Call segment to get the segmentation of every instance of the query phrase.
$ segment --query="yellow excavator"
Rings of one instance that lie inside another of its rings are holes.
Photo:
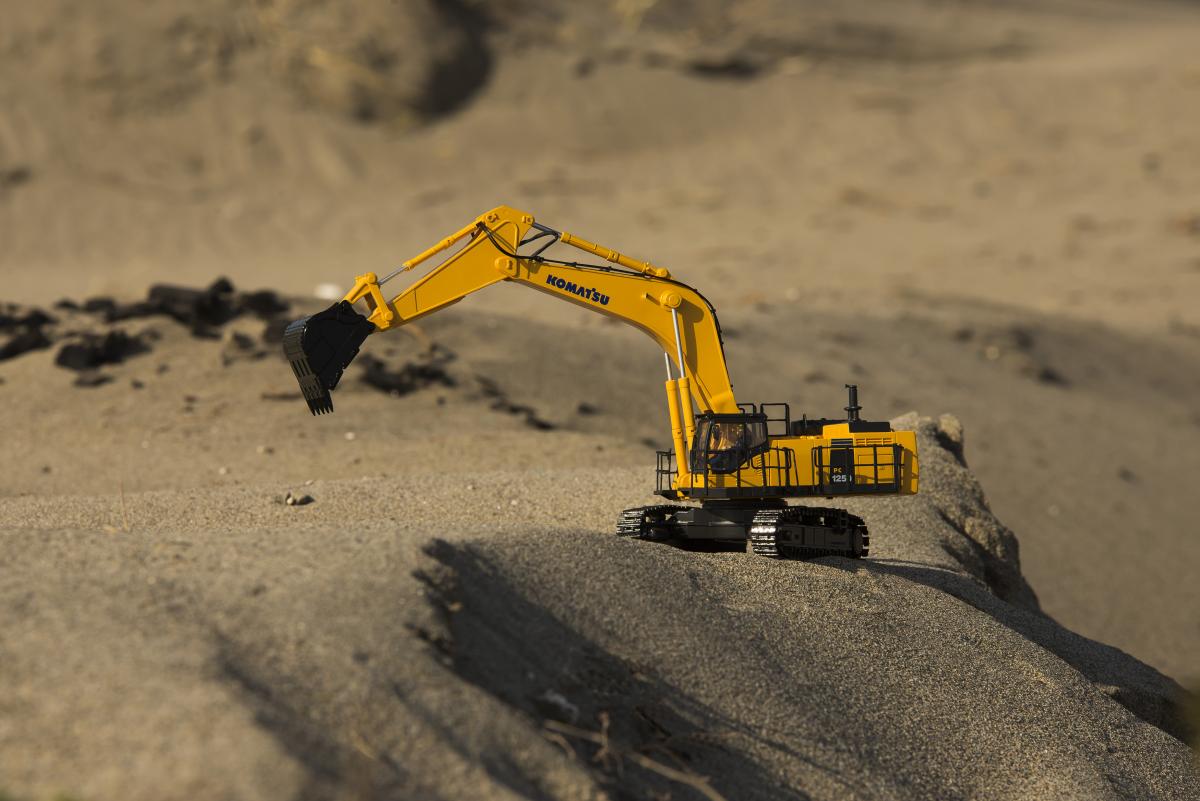
[[[862,519],[841,509],[787,504],[789,498],[916,494],[919,485],[915,432],[892,430],[890,423],[861,420],[856,387],[849,384],[845,418],[792,419],[788,403],[738,403],[731,388],[716,311],[704,296],[663,269],[539,223],[528,213],[501,205],[408,261],[381,279],[373,272],[359,276],[345,298],[323,312],[292,322],[285,331],[283,347],[313,415],[333,411],[331,392],[369,334],[402,326],[454,304],[470,294],[502,281],[514,282],[633,325],[651,337],[664,352],[667,373],[666,392],[673,449],[657,453],[656,493],[669,500],[693,502],[637,507],[620,513],[617,535],[656,540],[748,541],[754,553],[769,557],[804,558],[833,555],[855,558],[868,554],[869,536]],[[390,300],[383,296],[382,285],[458,245],[455,251]],[[544,254],[559,242],[603,259],[607,264],[568,262]],[[355,310],[355,303],[365,304],[366,316]]]

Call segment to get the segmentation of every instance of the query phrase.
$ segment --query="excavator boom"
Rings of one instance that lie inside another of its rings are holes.
[[[636,260],[576,236],[537,224],[532,215],[502,205],[480,216],[474,222],[408,261],[382,281],[373,273],[361,274],[342,301],[322,313],[293,323],[285,334],[285,350],[313,414],[332,411],[331,391],[369,333],[400,326],[447,307],[480,290],[502,281],[514,282],[632,325],[647,334],[673,359],[700,412],[738,412],[729,378],[715,309],[693,288],[672,278],[666,269]],[[387,281],[462,243],[460,249],[389,300],[381,289]],[[542,255],[557,242],[605,259],[611,266],[562,261]],[[364,319],[351,305],[362,300],[370,311]]]

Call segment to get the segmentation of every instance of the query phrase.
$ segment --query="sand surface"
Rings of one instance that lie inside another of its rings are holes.
[[[12,320],[45,309],[47,345],[0,363],[0,790],[26,800],[72,792],[80,798],[703,797],[706,788],[730,798],[1193,798],[1200,794],[1183,738],[1178,685],[1200,684],[1200,545],[1190,490],[1200,465],[1200,15],[1195,4],[1064,0],[1028,7],[978,1],[821,4],[708,0],[610,3],[164,2],[133,13],[125,0],[56,0],[7,8],[0,49],[0,303],[0,351],[29,327]],[[652,501],[654,450],[668,447],[660,355],[641,334],[519,288],[499,286],[407,331],[375,338],[336,394],[334,415],[309,418],[275,340],[278,322],[322,308],[314,287],[395,266],[499,202],[530,210],[542,221],[669,267],[717,304],[738,399],[791,402],[794,415],[835,416],[852,381],[873,419],[920,412],[930,476],[920,498],[855,504],[873,526],[871,559],[785,564],[615,540],[609,532],[619,509]],[[140,301],[154,283],[204,287],[223,274],[240,290],[280,291],[291,308],[198,331],[162,315],[117,320],[53,305],[61,298]],[[55,364],[63,348],[116,331],[133,339],[120,361],[80,373]],[[943,412],[962,421],[968,471],[935,435]],[[290,508],[288,491],[315,502]]]
[[[955,423],[920,422],[926,492],[917,499],[853,504],[882,539],[871,559],[774,562],[739,552],[693,552],[609,535],[611,507],[641,500],[642,471],[575,467],[322,480],[303,487],[315,502],[289,507],[265,485],[144,492],[125,496],[24,497],[5,505],[4,680],[10,691],[6,726],[0,730],[0,772],[33,798],[64,790],[89,798],[649,797],[657,793],[734,798],[1192,798],[1200,787],[1183,734],[1175,683],[1122,652],[1071,633],[1042,615],[1018,571],[1010,536],[984,507],[978,484],[953,453]]]

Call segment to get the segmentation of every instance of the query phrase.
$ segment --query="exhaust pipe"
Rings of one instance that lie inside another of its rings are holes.
[[[332,412],[333,406],[330,391],[336,387],[345,369],[355,357],[366,337],[375,330],[375,326],[353,308],[352,304],[344,300],[319,313],[294,321],[285,330],[283,340],[284,353],[289,360],[307,404],[314,415]]]

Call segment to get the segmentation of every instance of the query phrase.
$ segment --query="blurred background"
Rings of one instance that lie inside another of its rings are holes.
[[[713,300],[727,329],[731,373],[742,399],[787,401],[812,416],[840,414],[846,381],[859,384],[867,417],[953,412],[966,428],[966,455],[998,516],[1019,535],[1023,568],[1046,612],[1079,633],[1118,646],[1186,684],[1200,681],[1200,553],[1196,497],[1200,467],[1200,4],[1185,2],[925,0],[825,3],[790,0],[160,0],[48,0],[36,4],[4,0],[0,31],[0,300],[54,315],[60,339],[139,329],[137,323],[75,315],[60,299],[138,301],[154,283],[204,287],[224,275],[239,289],[271,289],[303,305],[325,282],[348,288],[358,272],[384,272],[501,203],[530,211],[545,223],[667,267]],[[160,323],[145,352],[81,387],[45,347],[0,360],[0,419],[5,430],[3,495],[110,493],[390,471],[388,454],[464,444],[413,428],[421,393],[381,393],[357,431],[383,444],[350,457],[332,449],[350,433],[346,419],[309,421],[302,403],[270,401],[295,385],[274,347],[252,375],[227,356],[252,347],[230,337],[192,341]],[[455,425],[516,426],[530,444],[512,458],[554,468],[558,438],[587,433],[613,438],[603,455],[571,457],[652,466],[653,447],[667,444],[660,357],[648,341],[540,295],[504,285],[469,300],[429,325],[429,335],[487,373],[506,403],[549,430],[466,411]],[[416,345],[397,335],[394,369],[403,369]],[[362,383],[356,372],[338,397],[343,409]],[[311,427],[307,447],[293,446],[299,426]]]

